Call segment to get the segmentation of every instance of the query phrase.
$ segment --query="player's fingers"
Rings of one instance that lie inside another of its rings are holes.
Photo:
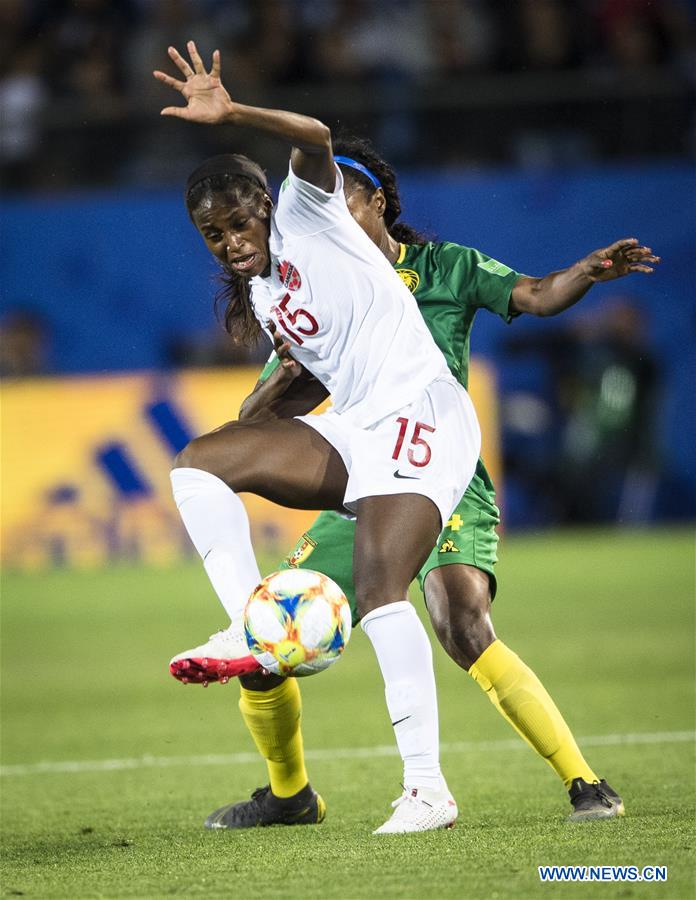
[[[184,118],[188,118],[188,112],[186,107],[167,107],[162,109],[160,113],[161,116],[168,116]]]
[[[631,264],[628,268],[630,272],[638,272],[651,273],[655,270],[653,268],[643,264]]]
[[[604,252],[610,254],[617,252],[621,250],[637,246],[639,242],[637,238],[625,238],[617,241],[607,247]]]
[[[655,264],[660,262],[660,257],[651,254],[645,253],[644,254],[630,255],[627,254],[627,258],[630,263],[642,262],[645,263]]]
[[[625,257],[632,261],[640,260],[651,261],[655,261],[660,259],[660,257],[653,253],[652,249],[648,247],[639,247],[623,251]]]
[[[193,77],[194,72],[189,64],[172,45],[168,49],[168,54],[172,60],[186,78]]]
[[[275,324],[272,320],[269,320],[268,326],[273,337],[274,347],[277,356],[281,358],[287,357],[290,349],[290,345],[284,337],[280,335]]]
[[[180,92],[185,88],[185,82],[181,82],[165,73],[158,70],[153,71],[154,77],[169,86]]]
[[[194,69],[197,74],[206,74],[204,65],[196,47],[195,42],[192,40],[187,43],[187,46]]]
[[[215,78],[220,78],[221,68],[221,59],[219,50],[214,50],[212,58],[212,64],[211,75]]]

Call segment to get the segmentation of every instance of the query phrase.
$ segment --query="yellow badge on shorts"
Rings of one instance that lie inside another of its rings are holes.
[[[439,550],[439,553],[460,552],[458,548],[455,545],[453,540],[447,538],[442,544]]]
[[[285,559],[289,566],[295,568],[301,565],[311,554],[317,545],[315,542],[308,534],[304,534],[300,540],[296,548],[292,554]]]
[[[416,271],[409,269],[396,269],[397,273],[408,289],[413,293],[415,292],[418,287],[420,280],[418,273]]]

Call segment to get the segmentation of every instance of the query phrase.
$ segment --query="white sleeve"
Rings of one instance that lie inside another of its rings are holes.
[[[339,167],[335,165],[336,175],[336,182],[333,192],[329,193],[297,176],[290,165],[288,175],[281,187],[274,218],[276,225],[284,237],[302,237],[325,231],[347,220],[352,221],[343,192],[343,177]]]

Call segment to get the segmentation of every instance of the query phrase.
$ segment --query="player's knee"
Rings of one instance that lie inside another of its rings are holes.
[[[479,607],[454,610],[449,628],[449,640],[457,659],[461,659],[461,663],[465,669],[469,669],[482,653],[496,639],[488,612]]]
[[[355,584],[356,604],[361,618],[373,610],[389,602],[407,599],[408,584],[402,583],[394,571],[393,556],[388,547],[381,547],[377,544],[367,549],[363,549],[355,559]]]
[[[238,477],[244,469],[239,439],[233,429],[228,428],[225,433],[224,441],[215,432],[192,439],[176,456],[173,467],[177,468],[181,467],[202,470],[218,477],[234,490],[242,490],[237,484]]]
[[[490,587],[487,575],[471,566],[450,565],[430,572],[425,581],[425,593],[428,610],[437,636],[447,653],[462,667],[468,669],[488,646],[496,639],[490,618]]]
[[[207,471],[203,465],[201,465],[202,459],[202,455],[200,451],[200,443],[203,438],[195,438],[186,445],[182,450],[177,453],[173,463],[173,468],[191,468],[202,469]]]

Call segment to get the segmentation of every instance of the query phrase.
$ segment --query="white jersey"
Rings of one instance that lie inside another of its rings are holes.
[[[411,402],[416,394],[438,378],[452,378],[444,358],[423,321],[416,302],[391,265],[350,214],[343,193],[343,177],[337,166],[336,185],[331,194],[295,176],[291,167],[271,219],[270,242],[271,274],[251,278],[251,299],[257,319],[266,330],[269,319],[274,321],[280,334],[290,342],[293,354],[331,393],[334,410],[358,427],[367,427]]]

